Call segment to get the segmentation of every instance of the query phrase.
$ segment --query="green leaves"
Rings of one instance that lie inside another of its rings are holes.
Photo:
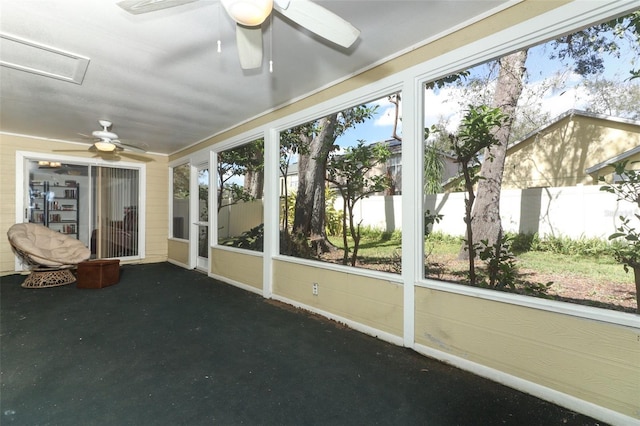
[[[631,216],[619,216],[620,226],[616,228],[616,231],[609,236],[609,240],[622,240],[624,241],[614,247],[614,256],[618,262],[622,263],[626,272],[629,267],[636,268],[640,268],[640,233],[633,224],[634,217],[636,222],[640,223],[640,215],[635,213]],[[600,188],[600,190],[617,195],[617,201],[627,201],[640,207],[640,171],[627,169],[628,161],[625,161],[613,164],[614,172],[620,179],[619,183],[606,184]],[[604,179],[602,176],[599,180],[604,183]]]
[[[498,142],[494,134],[495,129],[500,126],[507,120],[507,116],[498,108],[493,108],[486,105],[482,105],[475,107],[470,105],[465,115],[462,120],[458,133],[451,136],[451,148],[457,157],[459,162],[467,163],[478,156],[482,150],[491,146]]]
[[[377,192],[385,190],[390,185],[390,179],[383,171],[374,170],[377,166],[386,162],[391,154],[388,145],[383,143],[378,143],[370,145],[365,145],[365,141],[359,140],[356,146],[346,148],[342,154],[333,153],[327,164],[327,180],[332,183],[342,196],[344,205],[343,228],[343,234],[344,254],[343,263],[347,264],[347,258],[350,250],[347,243],[347,231],[352,236],[354,247],[351,253],[351,264],[355,267],[360,239],[360,225],[354,223],[354,206],[359,200]]]

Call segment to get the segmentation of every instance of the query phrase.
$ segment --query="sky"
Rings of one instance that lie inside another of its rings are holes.
[[[570,109],[585,109],[590,103],[588,91],[581,84],[581,77],[569,70],[562,73],[560,79],[562,83],[558,86],[549,88],[550,78],[559,73],[560,66],[559,61],[549,60],[549,46],[541,45],[529,49],[529,55],[526,63],[527,69],[527,85],[520,101],[538,103],[541,111],[548,113],[550,118],[556,117]],[[353,146],[360,139],[370,143],[386,140],[391,137],[395,112],[394,107],[385,97],[371,103],[378,105],[378,112],[374,118],[348,131],[335,142],[342,147]],[[447,121],[447,129],[452,132],[456,130],[462,117],[464,106],[459,104],[462,91],[459,87],[450,86],[438,91],[428,91],[425,96],[425,125],[429,126],[443,119]],[[620,43],[622,47],[619,59],[605,54],[605,71],[602,77],[623,81],[628,78],[631,69],[640,67],[637,57],[630,44]],[[471,68],[472,76],[483,76],[489,71],[486,64]],[[640,85],[639,78],[631,83]],[[401,134],[401,122],[397,133]]]

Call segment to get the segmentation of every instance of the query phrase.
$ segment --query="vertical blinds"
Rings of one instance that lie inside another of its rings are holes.
[[[130,169],[96,166],[92,168],[93,194],[93,227],[95,231],[97,258],[107,258],[133,256],[138,255],[138,238],[139,220],[138,216],[139,198],[139,171]]]

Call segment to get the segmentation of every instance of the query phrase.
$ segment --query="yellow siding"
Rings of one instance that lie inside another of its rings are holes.
[[[161,162],[157,160],[146,163],[147,180],[146,203],[146,245],[145,262],[149,263],[166,261],[168,257],[168,252],[167,241],[168,237],[169,191],[168,183],[169,179],[169,171],[167,161],[167,157],[160,157]]]
[[[15,267],[15,259],[10,245],[7,240],[6,235],[7,229],[15,223],[15,159],[14,150],[6,140],[6,136],[0,135],[0,220],[0,228],[1,232],[0,241],[0,273],[5,273],[14,271]]]
[[[576,115],[563,119],[508,150],[503,181],[503,188],[522,188],[572,186],[579,184],[593,185],[599,183],[586,173],[585,170],[640,145],[640,126],[592,117]]]
[[[0,186],[1,193],[0,226],[2,235],[6,235],[8,228],[15,223],[16,151],[24,151],[65,156],[86,159],[96,155],[87,151],[88,146],[84,144],[75,144],[0,134],[0,175],[2,179]],[[168,168],[167,157],[150,154],[143,155],[151,161],[146,161],[146,229],[146,256],[142,263],[151,263],[167,260],[168,210]],[[14,257],[6,238],[0,238],[0,274],[12,273],[15,269]],[[123,158],[128,162],[136,162],[129,158]]]
[[[168,259],[175,261],[184,265],[189,265],[189,245],[188,241],[168,240]]]
[[[619,412],[631,417],[640,418],[640,331],[636,328],[622,326],[524,307],[422,288],[416,288],[415,340],[419,344],[460,357]]]
[[[308,306],[336,315],[399,337],[403,336],[403,286],[386,280],[369,277],[326,269],[280,261],[274,261],[273,294],[297,301]],[[318,283],[318,296],[313,296],[311,287],[314,282]]]
[[[236,251],[214,249],[210,250],[210,265],[211,273],[262,290],[263,286],[263,260],[262,256],[240,253]]]

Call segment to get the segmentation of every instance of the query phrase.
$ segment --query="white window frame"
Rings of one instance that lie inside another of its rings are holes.
[[[119,167],[129,169],[137,170],[139,174],[139,188],[138,211],[139,228],[138,235],[138,255],[123,257],[124,260],[140,260],[145,258],[146,252],[146,165],[142,163],[137,163],[122,161],[115,163],[104,160],[100,158],[90,158],[61,155],[42,152],[16,151],[16,159],[15,218],[16,223],[23,222],[25,209],[24,200],[24,191],[27,186],[29,177],[26,171],[27,162],[43,160],[50,161],[55,161],[63,163],[70,163],[87,166]],[[20,271],[24,268],[16,258],[16,271]],[[91,215],[91,201],[89,204],[89,215]]]

